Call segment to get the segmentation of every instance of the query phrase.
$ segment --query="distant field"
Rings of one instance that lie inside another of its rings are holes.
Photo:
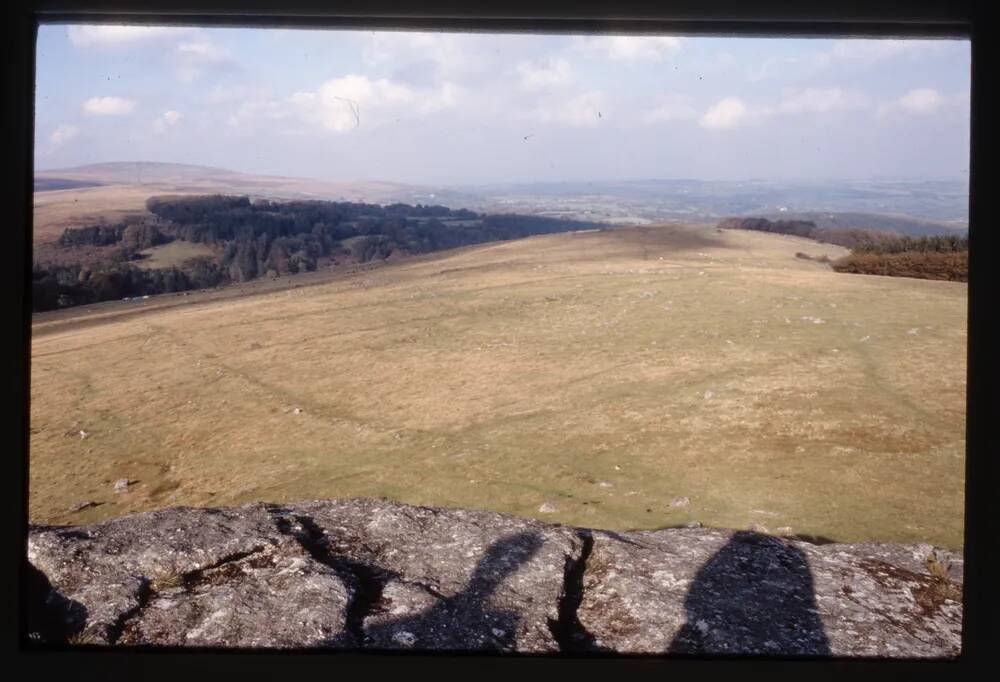
[[[458,206],[470,206],[476,197],[441,189],[378,181],[334,182],[296,178],[252,175],[221,169],[179,164],[122,162],[36,172],[34,203],[34,239],[36,247],[46,252],[50,243],[55,241],[65,228],[104,221],[114,222],[126,215],[145,212],[145,202],[151,196],[169,194],[239,194],[269,197],[275,199],[317,199],[363,201],[387,204],[398,201],[429,203],[432,199]]]
[[[54,242],[66,228],[101,222],[114,222],[126,215],[145,212],[145,202],[151,196],[158,193],[167,193],[166,189],[158,190],[152,187],[137,185],[112,185],[106,186],[40,192],[34,195],[34,242]]]
[[[387,496],[410,503],[482,507],[566,523],[614,529],[651,528],[687,523],[743,528],[752,523],[840,540],[926,541],[952,548],[962,546],[967,285],[960,283],[839,274],[823,264],[795,257],[796,252],[836,258],[847,252],[838,247],[772,234],[673,226],[551,235],[457,250],[296,289],[214,300],[193,293],[190,304],[119,315],[97,308],[37,317],[32,344],[30,519],[41,523],[81,523],[171,505],[230,505],[260,499],[279,501],[351,496]],[[138,481],[122,494],[111,488],[120,477]],[[69,508],[87,500],[100,504],[74,513]]]
[[[52,177],[37,177],[34,182],[34,192],[42,192],[60,190],[85,188],[99,186],[103,183],[81,180]]]
[[[166,244],[149,248],[139,252],[144,258],[133,263],[138,267],[148,269],[167,268],[180,265],[184,261],[191,258],[202,256],[211,256],[213,252],[209,247],[203,244],[180,240],[176,240]]]
[[[804,220],[814,222],[818,228],[847,229],[853,228],[894,232],[912,236],[968,233],[968,222],[954,221],[937,221],[924,219],[912,216],[902,215],[851,212],[784,212],[765,216],[773,220]]]

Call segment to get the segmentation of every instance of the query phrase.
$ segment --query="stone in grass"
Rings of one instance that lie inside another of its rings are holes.
[[[672,508],[676,508],[687,507],[690,503],[690,499],[687,497],[680,497],[671,501],[670,506]]]
[[[545,502],[539,508],[539,513],[553,513],[557,511],[557,507],[553,503]]]
[[[96,502],[91,500],[82,501],[73,505],[69,508],[69,512],[74,513],[90,508],[98,506],[103,503]]]
[[[752,523],[748,528],[748,530],[754,532],[764,534],[768,534],[771,532],[767,528],[760,524],[756,523]]]
[[[123,478],[115,481],[114,486],[114,491],[117,493],[125,492],[129,486],[136,482],[136,481],[127,478]]]

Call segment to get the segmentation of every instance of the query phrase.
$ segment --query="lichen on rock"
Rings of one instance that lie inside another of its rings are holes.
[[[811,656],[950,657],[961,648],[961,556],[931,546],[870,543],[821,545],[759,533],[695,527],[621,533],[573,528],[479,510],[414,507],[384,500],[352,499],[218,509],[173,508],[123,517],[99,524],[73,527],[32,526],[29,530],[29,637],[34,642],[116,645],[306,649],[445,650],[540,653],[579,652],[614,654],[759,654]]]

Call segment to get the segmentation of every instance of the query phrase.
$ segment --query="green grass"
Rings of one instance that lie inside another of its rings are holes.
[[[201,256],[209,256],[213,253],[207,245],[181,240],[175,240],[165,244],[145,249],[139,252],[144,258],[135,262],[136,266],[146,269],[162,269],[177,266],[188,259]]]

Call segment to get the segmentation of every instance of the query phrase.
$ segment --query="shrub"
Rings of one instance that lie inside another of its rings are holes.
[[[834,262],[833,269],[839,272],[953,281],[968,282],[968,251],[951,252],[919,251],[908,251],[898,253],[855,252]]]

